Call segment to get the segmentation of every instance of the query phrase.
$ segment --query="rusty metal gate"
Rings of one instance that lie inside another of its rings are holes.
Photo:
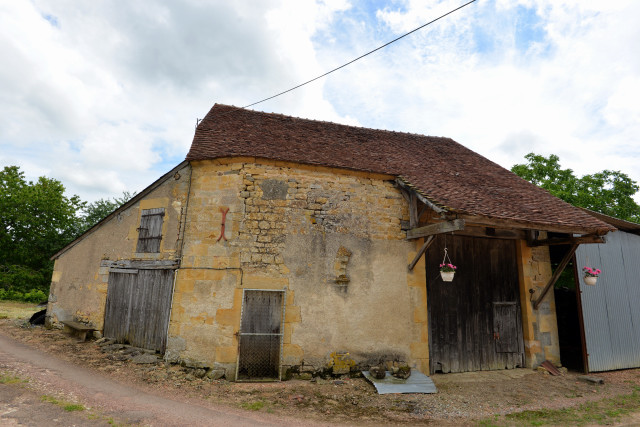
[[[104,337],[112,338],[121,343],[127,343],[134,346],[158,351],[164,353],[166,345],[166,341],[173,287],[174,270],[168,269],[139,270],[135,269],[119,269],[110,271],[105,313]]]
[[[238,336],[239,349],[236,376],[236,381],[269,381],[280,380],[281,376],[285,292],[280,290],[245,290],[243,292],[243,299],[240,330]]]

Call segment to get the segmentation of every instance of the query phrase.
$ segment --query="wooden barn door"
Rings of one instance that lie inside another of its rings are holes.
[[[450,235],[445,240],[452,262],[458,267],[453,282],[442,282],[438,267],[442,260],[445,244],[444,236],[438,236],[428,252],[426,260],[429,320],[430,372],[460,372],[486,370],[508,369],[524,366],[524,349],[522,333],[515,241],[509,240],[476,238]]]
[[[113,339],[121,343],[127,343],[133,346],[154,350],[164,353],[166,346],[166,339],[172,296],[174,270],[168,269],[141,270],[133,269],[120,269],[109,273],[109,280],[105,312],[104,336]]]
[[[252,290],[244,290],[239,339],[239,352],[236,379],[240,381],[245,380],[258,381],[263,380],[279,380],[281,376],[281,359],[284,310],[284,291]]]

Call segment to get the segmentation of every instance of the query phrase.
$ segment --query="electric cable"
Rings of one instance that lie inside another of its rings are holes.
[[[344,64],[305,82],[297,85],[291,88],[271,96],[247,105],[243,107],[235,107],[239,109],[245,109],[275,98],[304,86],[326,76],[347,66],[375,52],[384,48],[409,35],[465,7],[476,1],[477,0],[472,0],[420,26],[386,43]]]

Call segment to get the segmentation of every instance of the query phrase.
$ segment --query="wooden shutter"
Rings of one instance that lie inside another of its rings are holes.
[[[136,252],[141,253],[156,253],[160,252],[160,243],[162,239],[162,229],[164,214],[164,208],[155,208],[142,210],[140,226],[138,229],[139,234]]]

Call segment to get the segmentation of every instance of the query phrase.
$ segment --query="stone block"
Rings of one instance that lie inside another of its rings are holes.
[[[412,342],[410,345],[411,356],[415,359],[423,358],[428,357],[429,353],[428,343],[426,342]]]
[[[300,306],[287,306],[285,310],[285,323],[297,323],[301,322],[301,311]]]
[[[304,353],[303,349],[299,346],[294,344],[283,344],[283,363],[286,365],[299,365],[304,358]]]
[[[229,309],[217,309],[215,318],[218,324],[228,326],[238,326],[240,321],[240,306]]]
[[[236,363],[237,359],[237,346],[231,346],[229,347],[220,347],[216,348],[215,363]]]

